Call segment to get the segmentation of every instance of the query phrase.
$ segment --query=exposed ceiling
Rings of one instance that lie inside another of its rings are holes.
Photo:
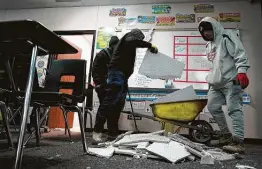
[[[211,2],[220,1],[220,2],[224,1],[228,1],[230,0],[0,0],[0,9],[13,9],[34,8],[41,8],[60,7],[64,7],[81,6],[85,6],[106,5],[129,5],[138,4],[153,3],[157,4],[164,3],[178,3],[193,2],[202,2],[200,1]],[[229,1],[233,1],[234,0],[232,0]]]

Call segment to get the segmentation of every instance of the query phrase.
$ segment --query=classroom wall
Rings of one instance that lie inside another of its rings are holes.
[[[244,107],[245,115],[245,138],[262,138],[262,133],[260,128],[262,127],[262,105],[259,100],[262,100],[262,78],[261,74],[262,70],[261,42],[262,36],[261,32],[262,28],[261,9],[260,4],[255,4],[251,5],[248,1],[241,1],[235,2],[218,3],[214,3],[216,12],[241,12],[241,22],[239,26],[241,30],[241,39],[245,47],[249,57],[251,67],[248,73],[250,80],[250,85],[245,91],[250,94],[252,105]],[[116,26],[117,22],[117,18],[113,17],[109,17],[109,11],[113,6],[95,6],[93,7],[84,7],[62,8],[57,8],[14,10],[4,10],[0,11],[0,20],[4,21],[8,20],[31,19],[36,20],[42,23],[51,30],[93,30],[103,26]],[[139,15],[151,15],[151,5],[134,5],[130,6],[124,6],[127,10],[127,16],[132,17]],[[189,13],[193,12],[193,3],[183,3],[181,4],[172,4],[172,14],[179,13]],[[196,28],[198,24],[194,23],[195,24],[183,24],[177,25],[177,27],[184,28]],[[228,24],[224,27],[236,27],[236,24]]]

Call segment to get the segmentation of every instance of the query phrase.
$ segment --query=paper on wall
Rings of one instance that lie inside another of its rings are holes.
[[[139,74],[144,75],[153,79],[158,79],[173,80],[179,78],[181,78],[185,65],[184,63],[170,57],[160,52],[156,54],[154,54],[149,51],[147,51],[142,63],[138,72]]]

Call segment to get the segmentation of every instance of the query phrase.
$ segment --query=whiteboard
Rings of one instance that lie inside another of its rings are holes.
[[[155,30],[150,38],[148,31],[143,31],[149,41],[153,44],[157,46],[160,52],[166,55],[183,62],[187,65],[186,66],[181,78],[173,81],[155,80],[146,77],[137,73],[143,60],[146,49],[137,49],[137,53],[134,71],[133,75],[129,79],[129,87],[150,88],[168,88],[181,89],[191,85],[193,85],[194,89],[204,90],[208,90],[208,85],[205,79],[211,67],[211,63],[207,59],[205,55],[206,43],[202,38],[198,30],[183,30],[179,31],[165,30]],[[126,33],[131,30],[124,30],[120,32],[117,32],[117,36],[120,38]],[[231,29],[239,36],[239,30],[235,29]]]

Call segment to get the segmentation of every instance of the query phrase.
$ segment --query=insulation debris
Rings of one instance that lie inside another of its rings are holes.
[[[176,134],[172,134],[167,137],[162,135],[163,131],[151,133],[145,134],[131,134],[131,132],[126,133],[119,136],[115,141],[107,143],[99,144],[104,147],[100,148],[88,148],[88,153],[95,156],[109,158],[116,154],[123,155],[127,155],[136,158],[146,159],[148,158],[153,159],[164,160],[168,162],[175,163],[189,161],[193,161],[200,160],[200,164],[207,164],[211,165],[215,163],[215,161],[221,161],[234,160],[236,156],[228,154],[217,148],[213,149],[204,145],[195,143],[184,137],[180,135]]]
[[[152,102],[152,104],[167,103],[179,102],[182,101],[197,100],[197,98],[198,98],[194,89],[192,85],[189,86],[182,89],[166,95],[157,99]]]

